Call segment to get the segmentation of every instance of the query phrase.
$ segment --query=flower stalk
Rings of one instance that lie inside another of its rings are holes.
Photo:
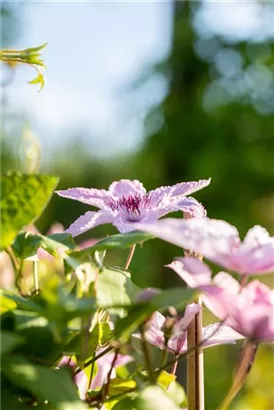
[[[187,385],[188,407],[189,410],[204,410],[204,371],[203,350],[201,345],[202,339],[202,311],[200,310],[195,316],[188,327],[187,332],[187,342],[189,350],[194,349],[187,357]],[[197,303],[201,305],[201,299],[199,298]]]
[[[258,344],[255,344],[249,341],[247,341],[243,349],[242,357],[239,365],[233,382],[231,387],[224,400],[218,409],[219,410],[226,410],[231,402],[238,393],[243,386],[246,380],[248,374],[254,362],[255,356],[258,348]]]
[[[129,267],[131,262],[136,248],[136,243],[135,245],[134,243],[130,249],[126,262],[124,268],[126,270],[128,270]]]

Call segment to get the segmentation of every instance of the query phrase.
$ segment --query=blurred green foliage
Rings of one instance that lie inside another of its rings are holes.
[[[273,99],[268,95],[273,87],[273,78],[265,89],[262,85],[274,63],[273,42],[266,40],[229,42],[226,38],[215,36],[204,38],[193,29],[193,18],[201,6],[200,2],[175,2],[173,6],[173,30],[170,54],[165,61],[158,62],[137,85],[143,88],[147,79],[156,74],[163,76],[168,81],[168,91],[163,101],[148,112],[145,122],[145,140],[140,150],[135,155],[105,161],[93,158],[77,140],[53,156],[44,170],[62,177],[58,189],[76,186],[106,188],[114,180],[122,178],[135,178],[141,180],[148,190],[163,185],[170,185],[178,182],[212,177],[211,185],[194,196],[205,205],[210,217],[223,219],[237,226],[242,236],[253,224],[261,224],[274,234],[274,197],[273,190],[274,164],[273,159],[274,147]],[[163,266],[179,255],[179,249],[158,240],[146,242],[142,249],[138,247],[131,266],[133,280],[140,286],[156,286],[161,287],[181,285],[179,279]],[[272,410],[274,405],[272,392],[274,368],[271,349],[260,347],[256,365],[252,370],[245,389],[231,408],[235,410]],[[236,351],[229,347],[221,346],[205,353],[205,362],[207,410],[214,410],[228,388],[237,356]],[[60,221],[66,227],[89,208],[84,205],[55,196],[37,226],[45,233],[54,221]],[[2,169],[21,169],[23,164],[19,160],[17,148],[21,135],[12,133],[12,141],[3,140],[1,158]],[[95,238],[115,233],[114,227],[103,226],[85,234],[83,238]],[[113,264],[121,265],[127,251],[107,254],[107,260]],[[240,77],[226,70],[226,57],[230,63],[241,61]],[[268,7],[267,3],[261,3],[261,7]],[[218,361],[216,350],[220,352]],[[249,86],[244,83],[248,78]],[[16,124],[16,115],[12,123]],[[245,85],[245,91],[240,87]]]

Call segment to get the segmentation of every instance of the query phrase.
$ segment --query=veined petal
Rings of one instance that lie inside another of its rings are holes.
[[[85,188],[81,188],[72,188],[65,190],[55,191],[59,196],[74,200],[80,201],[80,202],[100,208],[107,208],[108,210],[107,201],[111,201],[112,197],[106,190],[102,190]]]
[[[180,247],[195,251],[202,254],[209,259],[216,262],[216,256],[218,257],[223,254],[230,254],[231,244],[238,244],[240,242],[237,229],[224,221],[205,218],[194,218],[182,220],[182,219],[165,218],[156,222],[153,224],[136,224],[136,229],[142,230]]]
[[[209,185],[211,181],[211,177],[207,179],[196,181],[179,183],[171,187],[171,192],[172,196],[186,196],[191,194]]]
[[[177,203],[178,210],[182,210],[185,215],[185,217],[189,218],[190,217],[200,218],[205,217],[207,213],[205,209],[201,203],[200,203],[195,199],[191,197],[185,197]]]
[[[270,243],[274,244],[274,237],[270,237],[270,236],[266,229],[258,225],[257,225],[248,230],[248,231],[244,239],[243,244],[244,245],[251,247],[257,247],[258,245],[262,245]]]
[[[112,223],[113,221],[113,214],[107,211],[100,211],[96,212],[88,211],[83,215],[78,218],[66,231],[66,232],[70,233],[73,237],[77,236],[95,227],[96,226],[101,225],[107,223]]]
[[[202,285],[209,285],[211,282],[211,272],[207,265],[200,261],[196,258],[192,257],[184,257],[177,259],[167,266],[174,270],[186,283],[189,287],[193,288],[198,287]]]
[[[214,323],[203,328],[202,336],[202,340],[205,340],[203,347],[207,347],[215,345],[226,344],[230,344],[228,343],[234,344],[237,340],[244,339],[244,336],[234,330],[230,327],[220,323]]]
[[[109,190],[110,194],[119,198],[123,197],[138,195],[145,195],[146,191],[141,182],[137,180],[133,180],[121,179],[123,180],[113,182],[109,187]]]

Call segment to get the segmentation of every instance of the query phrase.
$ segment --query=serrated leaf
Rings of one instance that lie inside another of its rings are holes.
[[[77,393],[76,385],[73,382],[69,369],[65,368],[57,369],[50,369],[40,365],[34,365],[22,357],[24,356],[15,355],[10,357],[5,357],[5,360],[2,360],[2,369],[7,378],[14,384],[27,390],[42,400],[47,400],[54,406],[55,410],[83,410],[88,408],[86,404],[79,400]]]
[[[38,219],[49,201],[58,182],[59,178],[55,176],[45,175],[28,175],[15,172],[11,172],[2,176],[1,177],[1,189],[2,193],[1,198],[1,227],[2,231],[1,240],[1,249],[5,249],[12,243],[18,232],[25,226],[32,223]]]
[[[24,342],[24,338],[11,332],[9,332],[1,331],[0,338],[1,336],[1,340],[0,349],[1,355],[5,354],[12,351],[16,347]]]

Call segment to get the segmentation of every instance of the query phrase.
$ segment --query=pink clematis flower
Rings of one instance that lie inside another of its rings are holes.
[[[211,280],[211,273],[208,267],[203,263],[192,258],[181,258],[169,265],[190,287],[200,289],[203,293],[203,301],[208,308],[214,314],[226,324],[247,338],[255,342],[274,342],[274,291],[269,289],[266,285],[256,280],[251,282],[243,288],[232,276],[224,272],[219,273]]]
[[[98,369],[96,373],[91,382],[90,386],[88,386],[88,378],[84,370],[78,373],[74,378],[75,383],[78,389],[80,399],[85,400],[86,396],[88,390],[93,390],[100,389],[106,381],[109,372],[111,368],[115,353],[110,352],[98,359],[96,362]],[[132,356],[118,354],[114,367],[111,374],[111,378],[114,378],[116,376],[116,372],[115,368],[125,365],[133,360]],[[57,367],[68,366],[75,368],[77,363],[73,360],[71,360],[68,356],[64,356],[59,363]],[[96,354],[100,354],[103,349],[99,349]]]
[[[186,198],[186,196],[205,187],[210,184],[210,179],[193,182],[179,183],[173,186],[167,187],[161,187],[148,192],[138,180],[121,180],[110,185],[108,190],[103,190],[83,188],[71,188],[67,190],[56,191],[57,194],[63,197],[79,201],[92,206],[99,208],[100,210],[96,212],[88,211],[74,222],[67,230],[73,236],[79,235],[99,225],[110,223],[114,225],[119,231],[123,233],[135,230],[137,222],[148,223],[156,222],[155,221],[168,213],[180,210],[192,216],[201,215],[205,216],[206,212],[201,204],[193,198]]]
[[[187,328],[194,317],[202,308],[197,304],[194,303],[187,306],[183,318],[177,320],[172,328],[171,335],[168,340],[167,345],[168,350],[176,355],[181,354],[187,351]],[[207,347],[215,345],[231,343],[235,343],[236,340],[244,338],[244,337],[229,327],[218,323],[215,323],[203,328],[202,335],[202,339],[205,340],[203,347]],[[161,349],[165,349],[165,329],[167,321],[165,317],[160,312],[155,312],[149,322],[149,326],[145,333],[145,337],[148,342]],[[133,336],[140,338],[140,334],[136,334]]]
[[[138,229],[148,232],[164,240],[184,248],[198,252],[211,261],[225,268],[244,275],[253,275],[267,273],[274,271],[274,237],[270,237],[267,231],[260,226],[255,226],[249,230],[243,241],[241,242],[237,229],[233,226],[224,221],[205,218],[195,218],[184,220],[170,218],[159,221],[153,224],[137,224]]]

